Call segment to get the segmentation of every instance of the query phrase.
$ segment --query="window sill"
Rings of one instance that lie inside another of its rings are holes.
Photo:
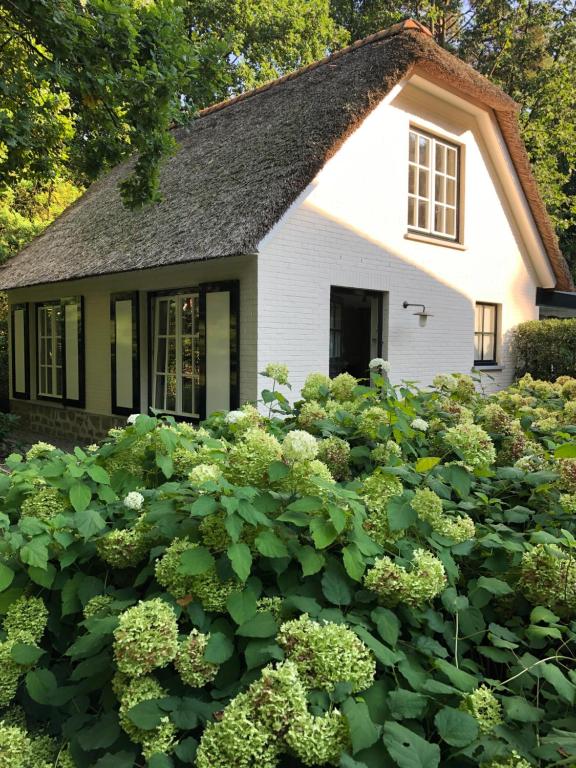
[[[404,234],[404,239],[453,249],[463,251],[467,250],[466,246],[459,242],[432,237],[412,232],[408,232]]]
[[[472,371],[491,372],[500,372],[505,370],[506,366],[499,364],[488,364],[486,365],[475,365],[472,367]]]

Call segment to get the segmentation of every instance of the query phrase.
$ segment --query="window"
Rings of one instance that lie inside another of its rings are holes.
[[[476,365],[481,364],[485,365],[496,364],[497,342],[497,305],[485,303],[476,303],[475,308],[475,349],[474,353]]]
[[[63,320],[64,316],[62,304],[58,303],[42,304],[37,306],[38,336],[37,346],[38,352],[38,373],[37,396],[62,399],[63,395],[63,335],[64,325]]]
[[[408,225],[410,230],[456,241],[458,237],[458,190],[459,148],[453,145],[411,128],[409,135]]]
[[[179,294],[155,297],[154,302],[153,394],[152,399],[152,407],[162,412],[194,416],[199,416],[199,372],[200,368],[199,351],[199,303],[197,294]]]

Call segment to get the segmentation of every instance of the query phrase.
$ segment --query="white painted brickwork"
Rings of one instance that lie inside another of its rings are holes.
[[[508,384],[513,373],[507,350],[506,337],[508,330],[521,321],[536,318],[535,292],[538,282],[497,177],[495,167],[482,142],[474,118],[410,86],[391,103],[381,103],[335,155],[271,233],[261,242],[258,269],[258,370],[271,360],[288,363],[296,396],[308,371],[329,372],[329,302],[331,285],[388,292],[388,329],[384,323],[384,356],[391,360],[393,380],[414,380],[427,384],[437,372],[470,372],[473,362],[474,302],[481,301],[501,304],[501,348],[497,356],[504,370],[492,373],[496,381],[487,388]],[[408,131],[411,123],[463,145],[464,177],[464,250],[406,239]],[[402,309],[402,301],[425,304],[432,316],[423,329],[410,309]]]

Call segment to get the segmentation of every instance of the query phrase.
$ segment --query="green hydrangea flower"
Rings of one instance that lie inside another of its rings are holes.
[[[39,441],[31,446],[29,450],[27,451],[25,456],[27,461],[31,461],[39,457],[43,457],[48,455],[54,451],[57,450],[55,446],[47,442]]]
[[[170,752],[175,744],[176,736],[176,730],[167,715],[157,727],[151,730],[144,730],[137,727],[128,717],[128,713],[131,708],[142,702],[165,697],[168,693],[152,676],[146,676],[132,680],[125,689],[120,699],[119,718],[120,725],[132,741],[141,745],[144,756],[147,760],[154,752]]]
[[[110,604],[114,602],[114,598],[109,595],[96,595],[87,602],[83,610],[83,614],[85,619],[108,616],[110,613],[109,608]]]
[[[313,400],[312,401],[304,402],[300,410],[297,418],[297,422],[299,426],[308,431],[315,431],[317,422],[322,421],[328,418],[328,414],[321,404]]]
[[[154,543],[151,533],[151,526],[146,523],[144,516],[140,516],[131,528],[119,529],[114,529],[96,541],[96,549],[101,559],[113,567],[121,569],[134,567],[145,559]]]
[[[323,497],[323,489],[314,482],[314,478],[333,484],[335,482],[328,467],[321,460],[315,459],[311,461],[298,461],[293,463],[290,467],[289,473],[280,482],[280,488],[292,494],[296,494]]]
[[[185,640],[180,643],[174,664],[183,682],[195,688],[200,688],[215,679],[219,669],[218,665],[204,661],[203,657],[209,640],[209,635],[202,634],[197,629],[193,629]]]
[[[57,488],[46,487],[35,491],[26,497],[21,506],[21,517],[33,517],[45,523],[49,523],[55,517],[59,514],[68,512],[70,509],[68,501],[60,492]]]
[[[389,440],[385,443],[378,444],[371,452],[371,458],[374,463],[384,465],[389,464],[391,459],[395,458],[400,459],[402,456],[402,449],[400,445],[392,440]]]
[[[41,640],[47,624],[48,616],[48,611],[42,599],[37,597],[28,597],[22,596],[12,603],[7,610],[3,623],[3,628],[10,640],[37,643]]]
[[[336,480],[344,480],[348,478],[349,474],[349,461],[351,448],[347,441],[337,437],[330,437],[320,442],[319,445],[318,457],[329,469],[331,473]]]
[[[17,726],[11,725],[7,725],[2,721],[0,721],[0,768],[28,768],[31,749],[31,742],[25,730]]]
[[[519,589],[530,603],[547,607],[562,616],[568,617],[576,615],[576,561],[568,552],[553,544],[537,544],[524,554],[520,566]]]
[[[517,751],[513,751],[510,756],[504,759],[500,758],[481,765],[481,768],[533,768],[533,764],[521,757]]]
[[[389,557],[385,556],[377,559],[373,567],[364,577],[364,583],[367,589],[374,591],[382,604],[392,608],[401,603],[414,608],[421,608],[430,602],[445,589],[447,582],[445,570],[441,561],[432,553],[422,549],[416,549],[413,554],[411,570],[407,570],[393,562]]]
[[[314,716],[308,713],[302,714],[296,717],[286,735],[286,743],[291,750],[302,763],[307,766],[329,765],[339,765],[341,753],[349,749],[351,745],[350,735],[347,720],[336,708],[322,716]]]
[[[289,384],[289,370],[287,365],[279,363],[269,363],[263,372],[263,375],[272,379],[282,386]]]
[[[358,493],[363,500],[368,511],[368,516],[364,523],[364,528],[377,543],[383,546],[403,536],[403,531],[390,531],[387,513],[388,502],[394,497],[401,495],[403,491],[402,483],[397,477],[387,474],[377,467],[374,473],[363,480],[362,485]]]
[[[390,414],[383,408],[376,406],[372,406],[360,412],[358,420],[358,431],[365,437],[371,440],[378,440],[380,436],[380,428],[390,425]]]
[[[307,377],[301,391],[301,395],[304,400],[311,401],[321,401],[325,400],[328,393],[330,392],[331,382],[330,378],[324,374],[320,373],[310,373]]]
[[[560,477],[559,480],[559,485],[561,489],[570,493],[576,493],[576,459],[572,458],[560,459],[557,465]]]
[[[355,377],[348,373],[341,373],[332,380],[330,384],[330,396],[339,402],[345,402],[353,399],[353,391],[356,386],[358,386],[358,381]]]
[[[429,523],[434,532],[457,543],[469,540],[475,537],[475,526],[473,520],[467,515],[453,517],[444,512],[441,498],[429,488],[417,489],[410,504],[420,519]]]
[[[142,676],[157,668],[164,667],[175,658],[178,648],[178,627],[175,613],[172,607],[158,598],[147,601],[141,601],[135,606],[125,611],[119,618],[119,623],[114,632],[114,655],[119,671],[134,677]]]
[[[213,464],[198,464],[193,468],[188,477],[190,484],[194,487],[201,486],[209,482],[217,482],[224,476],[220,466]]]
[[[562,510],[568,514],[576,515],[576,493],[574,494],[561,494],[559,500]]]
[[[311,461],[316,458],[318,451],[318,444],[315,438],[307,432],[300,430],[293,430],[286,435],[282,444],[282,456],[285,461],[290,464],[299,461]]]
[[[456,376],[452,374],[438,374],[433,378],[432,383],[433,387],[437,389],[449,392],[453,392],[457,388],[458,384],[458,380]]]
[[[446,444],[461,456],[466,467],[471,470],[478,469],[485,469],[494,463],[496,456],[495,448],[488,434],[479,425],[467,423],[460,423],[446,430],[444,438]]]
[[[54,765],[59,752],[56,740],[46,734],[41,734],[35,735],[30,735],[31,742],[29,764],[29,768],[43,768],[50,765],[50,768]]]
[[[17,693],[20,679],[25,670],[13,660],[11,654],[11,650],[16,641],[12,640],[8,640],[0,644],[0,708],[7,707],[13,700]]]
[[[306,613],[297,619],[285,622],[281,627],[276,640],[284,650],[288,659],[294,662],[302,679],[308,688],[319,688],[331,693],[338,683],[346,681],[351,683],[353,692],[362,691],[369,687],[373,681],[375,673],[375,661],[371,653],[354,632],[343,625],[330,622],[319,623],[310,619]]]
[[[251,428],[244,433],[239,441],[232,446],[229,455],[229,462],[226,472],[227,479],[232,483],[243,486],[252,486],[266,488],[269,482],[268,471],[270,464],[281,459],[281,446],[277,439],[263,429]]]
[[[483,408],[480,413],[480,420],[482,424],[489,432],[502,435],[506,435],[511,434],[512,425],[515,420],[497,403],[490,403]]]
[[[468,712],[475,718],[482,733],[489,733],[497,726],[503,723],[502,708],[499,702],[489,688],[484,685],[480,685],[476,690],[465,696],[461,703],[460,708]]]
[[[283,599],[279,596],[264,596],[257,600],[257,612],[271,612],[276,620],[280,622],[283,605]]]
[[[572,379],[564,382],[561,387],[561,394],[564,399],[569,400],[576,400],[576,379]]]

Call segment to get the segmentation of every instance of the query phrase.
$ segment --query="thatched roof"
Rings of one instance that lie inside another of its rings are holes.
[[[534,180],[517,125],[517,105],[498,88],[435,43],[427,30],[411,20],[366,38],[325,59],[246,94],[204,110],[191,125],[177,132],[178,152],[164,163],[161,174],[162,202],[133,212],[122,207],[117,184],[130,168],[129,162],[120,165],[94,184],[46,230],[0,271],[0,285],[3,289],[255,252],[258,244],[346,138],[393,87],[414,70],[494,110],[561,289],[570,290],[573,284]]]

